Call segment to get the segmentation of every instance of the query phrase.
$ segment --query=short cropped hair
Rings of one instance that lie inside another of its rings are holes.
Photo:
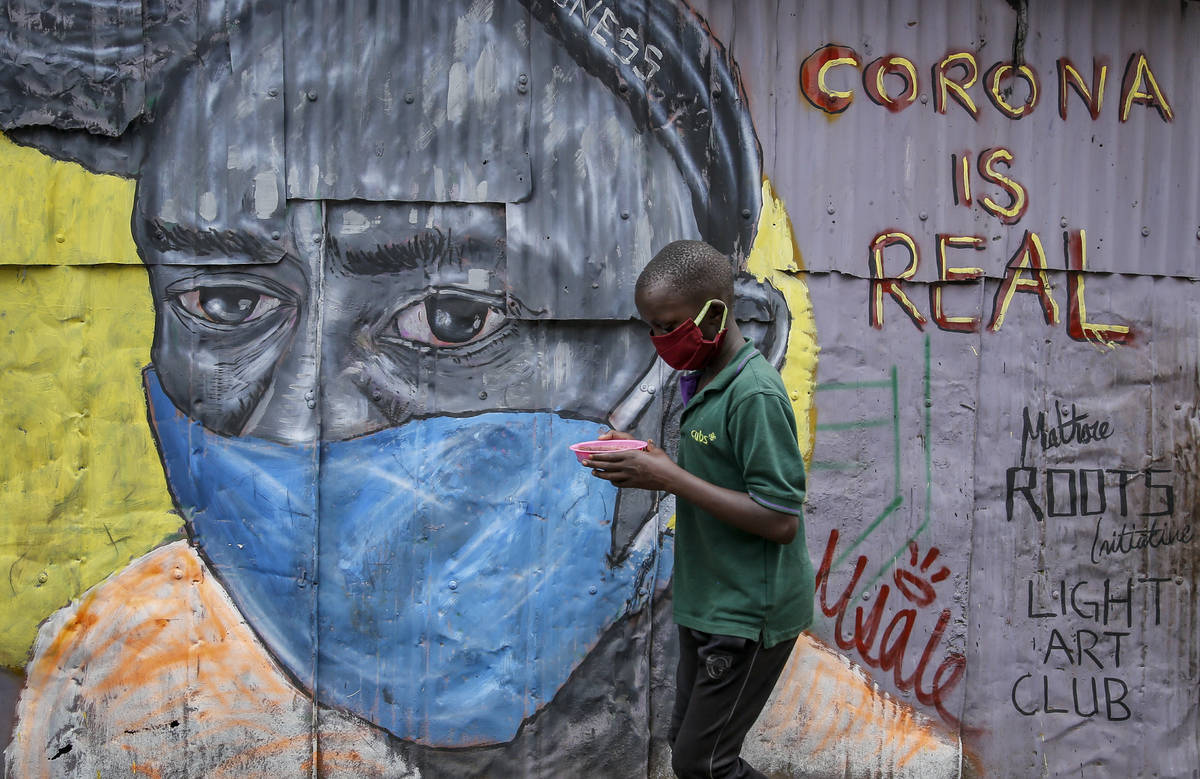
[[[636,291],[642,291],[664,283],[688,299],[700,302],[715,298],[732,305],[734,290],[734,269],[732,260],[707,242],[695,240],[680,240],[669,243],[658,252],[643,269],[636,282]]]

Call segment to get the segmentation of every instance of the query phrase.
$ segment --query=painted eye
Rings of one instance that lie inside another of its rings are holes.
[[[455,347],[467,345],[483,339],[500,329],[507,322],[507,317],[495,301],[491,302],[461,293],[449,291],[441,291],[432,293],[398,312],[393,321],[394,335],[407,341],[438,347]]]
[[[211,323],[221,325],[241,325],[258,319],[279,307],[281,303],[280,299],[249,287],[241,286],[213,286],[199,287],[179,294],[177,298],[179,306],[193,316]]]

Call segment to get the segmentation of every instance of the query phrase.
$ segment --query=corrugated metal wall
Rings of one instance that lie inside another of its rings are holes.
[[[1197,497],[1200,364],[1200,106],[1191,77],[1200,65],[1200,4],[1192,2],[677,2],[673,0],[367,2],[9,3],[0,16],[0,327],[5,450],[0,467],[0,565],[5,571],[0,709],[8,774],[669,776],[665,739],[675,654],[670,608],[673,498],[606,488],[578,467],[565,446],[611,424],[672,445],[679,404],[674,381],[633,319],[632,282],[653,251],[674,238],[706,238],[741,263],[739,318],[788,383],[809,465],[805,533],[816,571],[817,611],[744,753],[775,776],[1196,776],[1200,762]]]

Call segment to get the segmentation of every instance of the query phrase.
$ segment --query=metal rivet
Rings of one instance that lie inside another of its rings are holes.
[[[1177,575],[1174,579],[1176,585],[1181,585],[1184,583],[1184,579],[1182,575]]]
[[[314,90],[308,90],[305,94],[306,98],[310,101],[316,101],[318,98],[318,93]]]
[[[404,96],[404,101],[406,104],[410,104],[414,103],[415,98],[413,94],[409,93]]]
[[[1146,237],[1150,235],[1150,228],[1146,227],[1143,227],[1141,231],[1142,237]]]
[[[832,205],[828,205],[826,210],[829,215],[833,215],[836,211],[835,207],[831,204]]]
[[[65,234],[59,233],[55,235],[55,240],[59,243],[64,243],[66,239]]]
[[[173,579],[180,580],[183,578],[183,572],[181,568],[175,567],[172,572]]]
[[[638,590],[638,594],[639,596],[643,596],[647,595],[648,591],[645,587],[639,587]]]
[[[922,104],[927,104],[928,102],[928,96],[924,94],[922,94],[919,99]]]
[[[376,401],[381,400],[382,396],[382,392],[377,390],[372,393],[372,399]]]
[[[281,233],[277,231],[272,231],[271,236],[272,240],[280,240],[281,236]]]
[[[624,220],[628,220],[630,217],[630,212],[626,211],[622,211],[620,215],[621,219]]]
[[[1062,217],[1060,220],[1060,226],[1064,228],[1068,227],[1068,221],[1066,217]]]
[[[642,384],[639,386],[639,390],[643,392],[647,392],[647,386],[646,384]]]
[[[456,590],[458,586],[458,584],[456,580],[451,580],[448,584],[448,588],[451,590]]]
[[[629,88],[627,83],[621,82],[618,87],[618,91],[623,94],[628,92]]]
[[[278,96],[279,92],[277,88],[270,88],[267,93],[269,97],[274,97]]]
[[[479,399],[482,400],[486,400],[489,394],[485,391],[480,391],[478,394]]]
[[[747,208],[743,208],[741,212],[742,219],[749,219],[752,215],[751,210]]]
[[[591,287],[594,289],[598,289],[600,285],[599,282],[592,282]]]
[[[928,218],[928,213],[923,211],[919,213],[919,219],[922,221],[926,221]]]
[[[312,243],[317,244],[321,243],[322,237],[320,234],[314,234],[312,238]]]
[[[589,594],[595,595],[596,594],[598,590],[596,586],[592,585],[593,586],[589,586],[588,590]]]
[[[46,583],[49,577],[47,572],[44,571],[38,574],[38,581],[41,583]]]
[[[862,595],[862,600],[866,601],[870,599],[870,592],[864,592]]]

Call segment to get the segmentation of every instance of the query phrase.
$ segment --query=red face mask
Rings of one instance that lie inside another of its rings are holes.
[[[728,307],[721,301],[713,299],[708,301],[694,319],[686,321],[670,332],[659,336],[650,336],[657,353],[672,368],[678,370],[696,370],[705,366],[717,352],[725,336]],[[705,340],[699,325],[714,302],[721,302],[724,308],[720,329],[712,340]]]

